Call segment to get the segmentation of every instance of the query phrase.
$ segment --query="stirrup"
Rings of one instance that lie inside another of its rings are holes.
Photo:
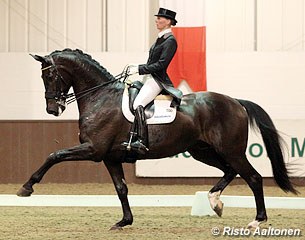
[[[137,152],[138,153],[143,155],[147,153],[149,150],[143,142],[144,141],[138,140],[136,141],[131,143],[131,148],[132,150]]]
[[[122,143],[121,142],[121,146],[127,147],[126,148],[127,151],[131,151],[131,146],[132,140],[136,135],[137,137],[137,133],[135,132],[130,132],[130,137],[128,142],[126,141]]]

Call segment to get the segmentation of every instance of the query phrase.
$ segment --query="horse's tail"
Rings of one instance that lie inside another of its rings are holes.
[[[258,105],[250,101],[236,99],[246,110],[248,114],[250,125],[252,128],[256,125],[260,131],[263,139],[264,144],[266,148],[268,156],[271,161],[272,168],[275,181],[280,188],[285,192],[291,192],[297,194],[298,192],[293,186],[289,179],[283,156],[281,143],[283,140],[279,135],[269,115]]]

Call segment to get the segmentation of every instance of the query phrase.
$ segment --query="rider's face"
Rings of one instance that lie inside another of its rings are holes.
[[[165,29],[170,27],[171,25],[171,20],[166,18],[157,16],[155,21],[157,29],[160,31],[164,30]]]

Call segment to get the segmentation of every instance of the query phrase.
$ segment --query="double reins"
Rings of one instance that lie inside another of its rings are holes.
[[[49,56],[51,61],[51,65],[41,69],[41,71],[44,71],[51,68],[54,68],[56,72],[55,71],[56,75],[55,78],[57,82],[56,83],[56,92],[45,92],[45,97],[48,99],[54,99],[58,101],[63,100],[67,103],[65,104],[70,104],[77,100],[82,98],[103,87],[120,80],[123,79],[123,82],[125,82],[129,75],[128,72],[128,67],[125,67],[122,72],[114,77],[114,79],[85,90],[80,92],[76,94],[75,93],[65,94],[61,89],[61,81],[65,82],[64,79],[58,70],[56,65],[52,57],[53,56]]]
[[[98,85],[80,92],[76,95],[75,93],[71,93],[66,95],[66,103],[69,104],[90,94],[98,89],[99,89],[117,81],[122,80],[120,79],[124,78],[123,82],[125,82],[125,81],[128,76],[128,75],[124,70],[123,72],[115,76],[113,80],[105,82],[105,83]]]

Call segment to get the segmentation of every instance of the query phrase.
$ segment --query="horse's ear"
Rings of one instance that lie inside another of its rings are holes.
[[[41,56],[37,55],[29,54],[31,56],[36,60],[42,63],[46,63],[47,62],[45,58]]]

